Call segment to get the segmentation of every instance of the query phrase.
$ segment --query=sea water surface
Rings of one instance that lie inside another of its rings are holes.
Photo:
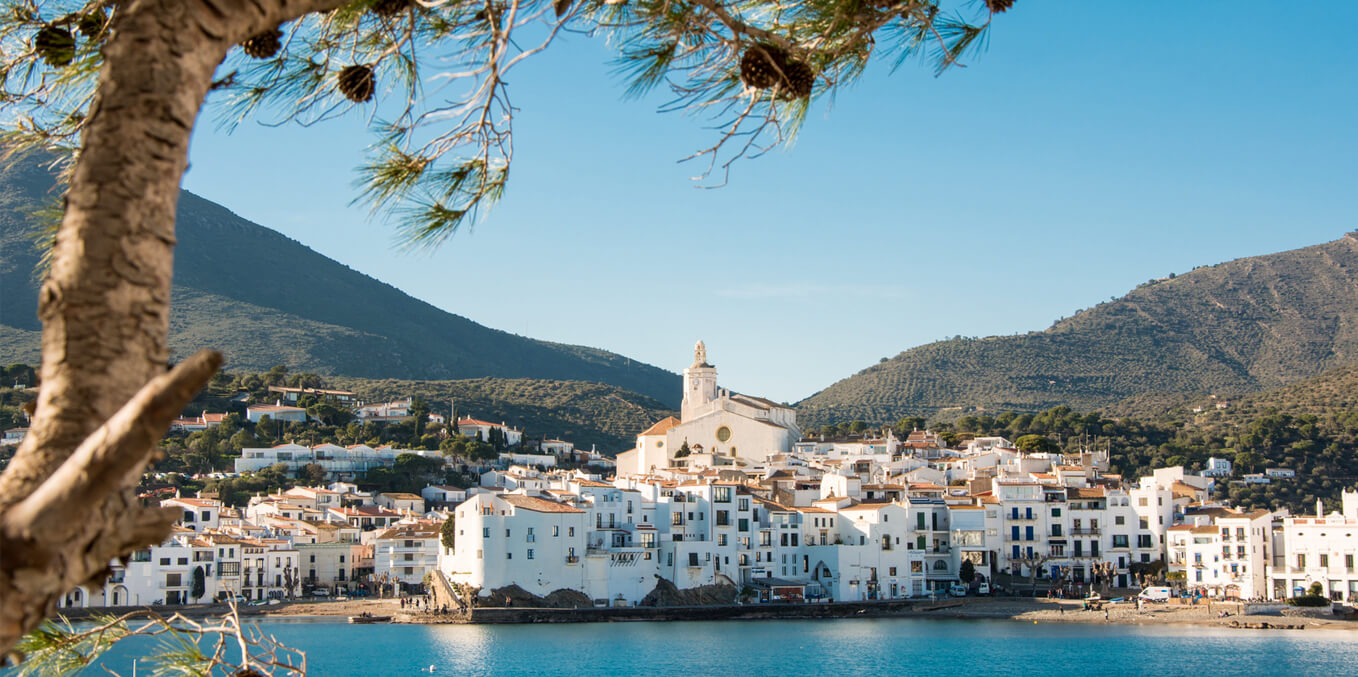
[[[431,674],[449,677],[468,675],[664,675],[745,677],[751,675],[846,677],[861,675],[1143,675],[1229,676],[1358,675],[1358,632],[1341,630],[1259,631],[1170,626],[1138,626],[1026,623],[1011,621],[910,619],[781,621],[651,622],[529,625],[353,625],[324,622],[268,621],[257,625],[283,643],[306,652],[309,674],[321,677]],[[132,675],[132,657],[151,649],[150,644],[118,647],[103,665],[119,674]],[[85,674],[109,674],[92,666]],[[139,660],[140,676],[151,673]]]

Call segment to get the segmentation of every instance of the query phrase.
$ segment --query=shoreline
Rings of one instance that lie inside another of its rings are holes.
[[[1140,613],[1134,603],[1105,604],[1104,610],[1082,610],[1082,600],[1000,597],[820,604],[794,604],[558,609],[532,608],[477,608],[469,615],[437,615],[400,607],[398,600],[300,601],[271,606],[238,608],[242,620],[293,622],[347,622],[347,617],[364,613],[393,616],[393,624],[442,625],[706,621],[713,620],[823,620],[853,618],[906,618],[962,620],[1004,620],[1028,623],[1058,623],[1147,626],[1186,626],[1225,629],[1316,630],[1358,630],[1358,621],[1333,616],[1328,609],[1304,609],[1289,607],[1267,613],[1239,614],[1242,605],[1229,603],[1195,606],[1145,605]],[[154,608],[163,615],[178,613],[192,619],[224,614],[226,605]],[[138,608],[94,609],[67,610],[66,615],[71,621],[86,620],[97,614],[119,615]],[[1222,619],[1216,615],[1223,609],[1231,615]]]

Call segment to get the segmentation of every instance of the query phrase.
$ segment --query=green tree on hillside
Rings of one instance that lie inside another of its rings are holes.
[[[1027,453],[1038,453],[1054,451],[1057,447],[1046,436],[1037,434],[1026,434],[1014,440],[1015,446],[1020,450]]]
[[[449,516],[444,522],[441,528],[441,535],[440,539],[443,547],[451,550],[455,548],[456,538],[456,527],[455,518],[453,514],[449,512]]]

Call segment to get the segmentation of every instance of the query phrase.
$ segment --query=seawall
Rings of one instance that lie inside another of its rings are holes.
[[[903,601],[845,602],[817,604],[779,604],[664,607],[608,607],[567,609],[502,607],[473,609],[470,613],[460,615],[451,622],[495,624],[657,621],[753,620],[766,619],[814,619],[891,616],[933,608],[937,605]],[[427,622],[448,622],[447,618],[430,618]]]

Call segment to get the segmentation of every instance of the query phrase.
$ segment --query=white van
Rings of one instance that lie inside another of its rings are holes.
[[[1138,596],[1139,599],[1146,602],[1166,602],[1171,596],[1171,591],[1169,587],[1161,586],[1156,587],[1149,587],[1142,590]]]

